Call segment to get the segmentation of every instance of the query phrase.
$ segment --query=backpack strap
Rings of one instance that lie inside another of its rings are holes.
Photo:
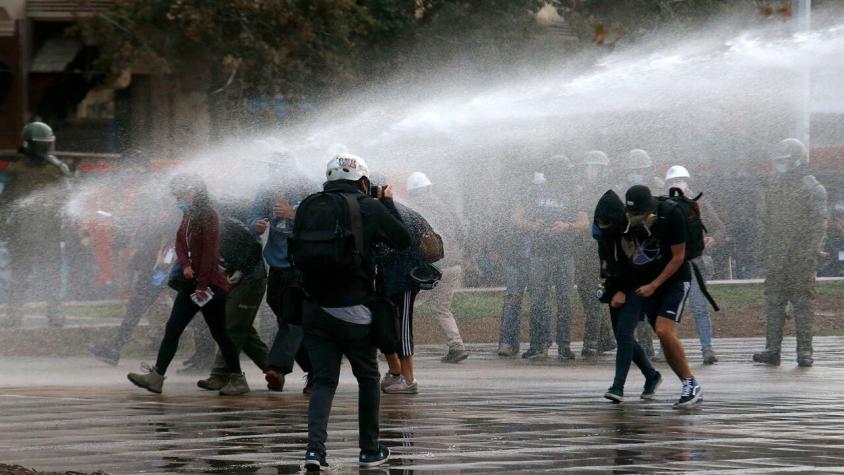
[[[690,261],[690,263],[699,287],[702,293],[705,297],[712,307],[716,312],[720,310],[720,308],[711,295],[708,290],[706,286],[705,281],[699,268],[694,261]]]
[[[357,259],[359,262],[363,260],[365,249],[364,250],[362,223],[360,207],[358,200],[357,195],[349,193],[342,193],[341,195],[345,200],[347,204],[349,212],[350,228],[355,244],[355,251],[357,254]]]

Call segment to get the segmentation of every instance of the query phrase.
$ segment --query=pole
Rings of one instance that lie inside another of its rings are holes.
[[[811,61],[808,56],[803,58],[803,64],[801,64],[799,92],[801,95],[800,110],[798,114],[797,137],[804,143],[811,154]],[[811,0],[792,0],[792,9],[796,23],[796,29],[798,33],[807,33],[811,31]]]

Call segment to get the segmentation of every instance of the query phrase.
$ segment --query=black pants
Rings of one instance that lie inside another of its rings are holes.
[[[618,309],[610,308],[611,320],[617,343],[617,348],[613,386],[619,389],[624,388],[631,363],[635,364],[646,378],[652,378],[656,372],[644,350],[636,340],[634,335],[636,327],[640,322],[642,299],[630,291],[625,305]]]
[[[358,411],[359,425],[359,445],[362,450],[373,451],[378,449],[379,429],[379,410],[380,402],[379,381],[380,377],[376,355],[377,351],[370,338],[369,325],[361,325],[348,323],[333,317],[314,304],[305,302],[303,319],[305,334],[305,345],[310,355],[313,366],[313,392],[310,398],[308,414],[308,449],[325,454],[325,444],[327,437],[327,427],[334,395],[338,386],[342,356],[346,356],[358,381],[359,391]]]
[[[306,373],[310,373],[312,369],[310,358],[303,342],[304,333],[301,326],[289,324],[284,321],[285,290],[290,284],[294,276],[293,271],[288,268],[279,268],[271,267],[268,272],[266,301],[275,315],[278,325],[278,329],[271,348],[268,361],[268,367],[283,374],[292,373],[294,361],[299,364],[300,368]]]
[[[226,294],[220,291],[216,291],[211,301],[201,308],[191,300],[190,292],[177,292],[170,317],[167,322],[164,337],[160,347],[155,367],[161,376],[165,374],[177,350],[180,337],[197,312],[202,312],[204,319],[226,362],[226,367],[230,373],[241,373],[238,352],[227,333],[225,316]]]

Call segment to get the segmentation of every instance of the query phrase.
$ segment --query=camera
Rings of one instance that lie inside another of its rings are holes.
[[[379,199],[383,197],[384,187],[382,186],[371,186],[370,189],[370,195],[372,198]]]

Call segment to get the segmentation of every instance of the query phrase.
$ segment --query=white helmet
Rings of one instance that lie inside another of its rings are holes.
[[[679,179],[683,178],[687,179],[687,180],[691,178],[689,173],[687,169],[680,165],[676,165],[669,168],[666,173],[665,182],[673,179]]]
[[[420,172],[414,172],[409,175],[406,184],[408,192],[412,192],[418,190],[424,189],[432,186],[432,183],[428,177],[424,173]]]
[[[369,169],[363,159],[353,154],[345,153],[332,158],[327,164],[326,169],[326,175],[327,181],[347,180],[352,181],[357,181],[364,177],[369,177]]]

